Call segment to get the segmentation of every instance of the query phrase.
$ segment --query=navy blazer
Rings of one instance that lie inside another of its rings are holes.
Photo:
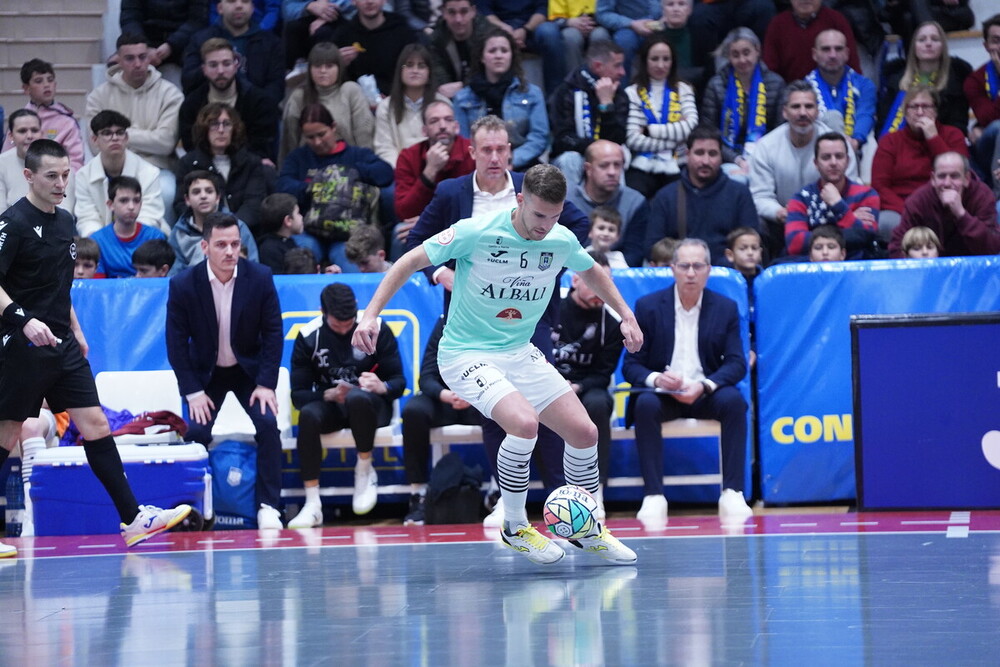
[[[473,180],[475,172],[463,176],[445,180],[437,185],[433,198],[421,214],[407,237],[407,248],[411,249],[460,220],[472,217],[473,195]],[[589,218],[572,202],[567,199],[558,222],[574,233],[582,245],[586,246],[589,229]],[[515,192],[522,192],[524,173],[510,172]],[[439,265],[424,269],[429,281]]]
[[[167,307],[166,340],[168,359],[177,377],[180,393],[185,396],[205,389],[215,368],[218,354],[218,325],[212,291],[208,276],[207,259],[170,278]],[[257,385],[275,389],[283,350],[283,330],[279,300],[269,267],[240,258],[238,265],[232,303],[230,343],[239,365]]]
[[[709,289],[704,289],[698,325],[698,353],[705,377],[720,387],[737,385],[746,376],[747,368],[744,356],[737,305],[733,300]],[[638,324],[644,335],[644,344],[636,353],[626,353],[622,369],[623,376],[633,387],[644,387],[649,374],[662,372],[673,357],[675,326],[674,297],[675,288],[672,286],[646,295],[637,300],[634,310]],[[626,425],[631,426],[633,407],[631,397],[626,410]]]

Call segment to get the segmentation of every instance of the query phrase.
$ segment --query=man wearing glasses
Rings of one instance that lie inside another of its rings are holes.
[[[710,250],[702,239],[686,238],[677,247],[672,265],[675,285],[641,297],[635,305],[636,321],[646,337],[640,350],[626,354],[623,365],[623,376],[633,387],[649,389],[631,394],[626,410],[626,425],[635,425],[635,438],[644,486],[644,499],[637,518],[645,524],[662,527],[666,521],[667,502],[663,494],[663,444],[661,436],[661,422],[681,418],[714,419],[721,423],[723,489],[719,501],[719,514],[723,522],[741,522],[753,514],[743,497],[743,487],[747,439],[747,404],[736,386],[747,373],[736,303],[706,287],[711,267]]]
[[[110,209],[107,205],[109,179],[121,176],[128,176],[137,179],[141,185],[142,203],[137,220],[145,225],[157,228],[165,234],[170,234],[170,226],[164,221],[165,205],[162,195],[159,177],[159,169],[128,148],[130,120],[124,115],[114,110],[101,110],[90,121],[92,143],[97,147],[97,154],[81,168],[76,177],[74,213],[77,217],[77,230],[80,236],[89,236],[112,222]]]

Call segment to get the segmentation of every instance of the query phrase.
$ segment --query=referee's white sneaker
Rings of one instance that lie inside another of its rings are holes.
[[[15,547],[1,543],[0,544],[0,558],[7,558],[16,556],[17,550]]]
[[[188,516],[192,509],[190,505],[183,504],[171,509],[163,509],[149,505],[139,505],[139,513],[129,526],[121,522],[120,527],[121,534],[128,547],[134,546],[160,533],[176,526]]]

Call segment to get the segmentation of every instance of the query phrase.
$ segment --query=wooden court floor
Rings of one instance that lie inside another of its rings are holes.
[[[0,665],[157,665],[362,665],[369,666],[511,665],[983,665],[1000,663],[1000,512],[774,514],[754,517],[741,527],[724,529],[713,516],[673,516],[663,529],[648,530],[632,519],[612,519],[608,525],[639,554],[635,567],[612,566],[590,555],[571,553],[558,564],[541,568],[501,546],[481,526],[333,527],[305,531],[168,533],[126,552],[118,536],[59,537],[7,540],[22,550],[17,558],[0,561]]]

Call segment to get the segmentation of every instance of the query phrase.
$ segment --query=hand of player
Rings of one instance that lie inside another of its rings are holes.
[[[614,101],[614,97],[620,83],[614,81],[608,77],[602,77],[596,81],[594,87],[595,93],[600,104],[610,104]]]
[[[31,318],[25,324],[22,329],[25,336],[32,344],[39,347],[48,346],[57,346],[61,341],[54,335],[46,324],[35,318]]]
[[[446,290],[450,292],[453,290],[454,282],[454,270],[449,268],[445,268],[436,276],[437,283],[443,285]]]
[[[396,233],[396,238],[404,245],[411,229],[415,226],[419,216],[414,216],[406,219],[397,225],[395,233]]]
[[[273,415],[277,415],[278,411],[277,398],[274,390],[270,388],[258,385],[251,394],[249,401],[250,407],[259,402],[261,415],[265,415],[268,407],[270,408]]]
[[[634,316],[623,318],[620,327],[626,349],[630,352],[636,352],[642,347],[643,341],[643,334]]]
[[[343,404],[351,387],[349,384],[341,382],[330,388],[324,390],[323,397],[324,401]]]
[[[374,373],[367,371],[359,375],[359,385],[362,390],[381,395],[387,393],[387,389],[383,380]]]
[[[681,393],[672,395],[679,402],[689,405],[692,404],[700,398],[704,392],[704,386],[699,382],[694,382],[683,385],[681,388]]]
[[[825,183],[819,192],[822,199],[828,206],[832,207],[842,200],[840,192],[834,184],[830,183]]]
[[[961,198],[961,193],[956,190],[947,189],[942,191],[940,195],[940,200],[943,206],[949,210],[957,218],[962,218],[965,214],[965,210]]]
[[[356,348],[370,355],[375,354],[379,328],[378,323],[374,317],[370,317],[366,311],[365,315],[356,327],[352,339],[352,345]]]
[[[211,418],[211,413],[215,408],[214,404],[207,394],[204,393],[194,398],[188,400],[189,412],[190,417],[197,423],[201,425],[207,424]]]
[[[433,182],[441,170],[447,163],[450,157],[450,147],[442,143],[434,143],[428,150],[426,154],[426,165],[423,173],[428,180]]]

